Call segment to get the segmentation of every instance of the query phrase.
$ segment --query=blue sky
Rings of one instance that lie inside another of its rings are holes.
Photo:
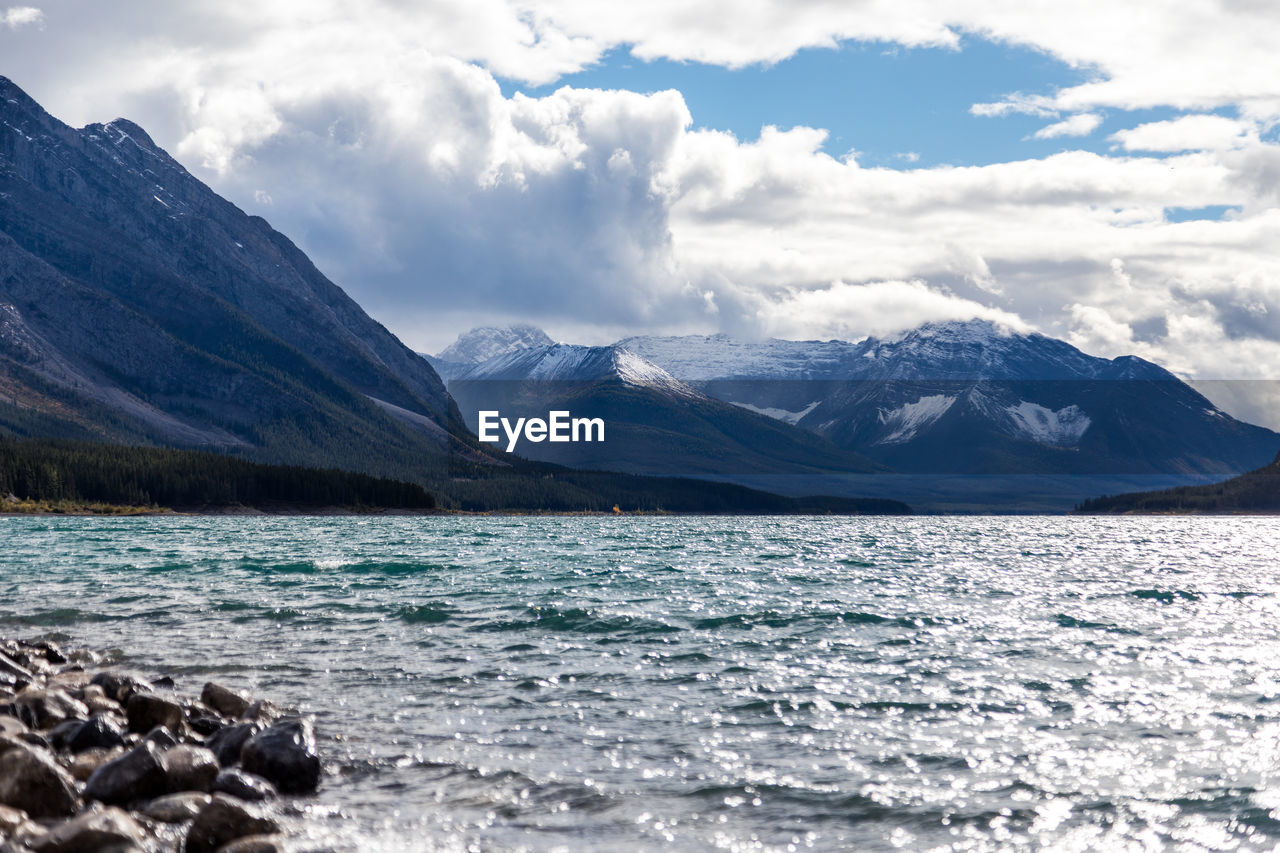
[[[546,85],[532,86],[498,77],[505,96],[520,92],[540,98],[563,86],[653,92],[674,88],[683,95],[696,127],[731,131],[742,141],[756,140],[762,126],[822,128],[830,132],[823,150],[836,158],[854,150],[861,165],[894,168],[926,168],[943,164],[967,166],[1043,157],[1069,148],[1105,153],[1115,145],[1106,138],[1117,129],[1178,116],[1182,112],[1168,108],[1107,111],[1102,125],[1088,136],[1035,140],[1032,135],[1055,119],[1018,113],[991,118],[972,114],[972,104],[996,102],[1014,93],[1047,94],[1085,82],[1099,74],[1096,68],[1074,67],[1041,51],[965,36],[956,47],[905,47],[883,42],[842,42],[838,48],[808,48],[777,64],[757,64],[735,69],[693,62],[636,59],[625,46],[610,50],[599,63]]]

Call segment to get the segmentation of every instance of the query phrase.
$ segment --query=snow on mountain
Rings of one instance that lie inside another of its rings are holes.
[[[526,324],[518,324],[505,327],[476,327],[458,337],[456,341],[436,356],[439,360],[466,365],[480,364],[489,360],[516,351],[549,345],[555,342],[539,328]]]
[[[759,342],[736,341],[725,334],[703,336],[639,336],[623,339],[616,344],[658,365],[684,381],[701,381],[725,378],[813,379],[849,373],[855,370],[864,348],[859,344],[842,341],[794,341],[771,339]]]
[[[880,410],[877,418],[886,428],[887,434],[875,443],[883,445],[900,444],[911,440],[922,429],[935,422],[945,414],[956,401],[957,397],[942,395],[931,395],[922,397],[914,403],[908,403],[890,411]]]
[[[1156,366],[1132,357],[1110,360],[1087,355],[1065,342],[1036,333],[1020,333],[983,320],[961,322],[929,323],[888,339],[867,338],[860,341],[791,341],[772,339],[754,343],[735,341],[724,335],[668,337],[644,336],[627,338],[617,343],[660,366],[684,382],[727,379],[804,380],[904,380],[909,379],[986,380],[1026,379],[1175,378]]]
[[[488,380],[523,381],[590,381],[616,379],[628,384],[659,389],[673,395],[699,399],[705,396],[674,377],[658,366],[619,346],[592,347],[554,343],[549,345],[511,351],[474,366],[456,377],[462,381]]]
[[[821,400],[815,400],[804,407],[795,411],[777,407],[760,407],[749,403],[729,401],[734,405],[762,415],[794,425],[810,413],[820,404]]]
[[[1076,405],[1070,405],[1056,411],[1031,402],[1021,401],[1015,406],[1010,406],[1005,409],[1011,419],[1016,434],[1041,444],[1063,447],[1077,446],[1093,421]]]

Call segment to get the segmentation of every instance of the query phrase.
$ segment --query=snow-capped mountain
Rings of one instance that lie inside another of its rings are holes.
[[[630,385],[646,387],[672,395],[692,398],[705,396],[656,365],[619,346],[593,347],[554,343],[549,345],[511,350],[458,373],[455,378],[459,380],[542,381],[577,382],[607,380],[617,380]]]
[[[856,343],[829,341],[739,343],[722,336],[628,338],[625,346],[712,396],[812,431],[901,471],[936,473],[1132,473],[1219,474],[1248,470],[1266,462],[1280,449],[1280,435],[1233,419],[1164,368],[1132,356],[1108,359],[1087,355],[1066,342],[1035,333],[1018,332],[983,321],[926,324],[892,339],[869,338]]]
[[[580,467],[672,476],[713,475],[729,478],[751,474],[867,472],[881,469],[856,453],[842,450],[822,438],[760,414],[712,398],[637,355],[619,346],[593,347],[553,344],[508,352],[460,372],[449,381],[449,389],[469,425],[478,428],[480,411],[499,411],[503,417],[546,417],[549,411],[568,411],[575,417],[602,418],[607,425],[605,443],[521,443],[519,452],[532,458]]]
[[[686,382],[734,379],[786,380],[875,380],[934,379],[972,380],[1120,378],[1121,368],[1137,363],[1151,369],[1150,375],[1130,375],[1124,378],[1172,378],[1164,369],[1132,357],[1110,360],[1089,356],[1067,343],[1038,333],[1019,333],[987,321],[976,320],[963,322],[927,323],[896,337],[884,339],[869,337],[857,342],[767,340],[756,343],[736,341],[724,335],[664,337],[640,336],[624,339],[617,344],[655,363]]]
[[[1280,434],[1237,421],[1165,369],[1136,357],[1098,358],[1046,335],[1009,329],[984,321],[929,323],[897,336],[856,341],[737,341],[725,335],[627,338],[612,347],[522,346],[520,340],[537,340],[537,333],[482,335],[512,342],[505,354],[452,375],[494,379],[594,379],[606,376],[683,394],[698,393],[830,440],[833,444],[902,472],[938,474],[1162,474],[1182,476],[1234,474],[1266,464],[1280,449]]]
[[[514,351],[549,345],[555,342],[542,330],[529,324],[517,324],[505,327],[477,327],[461,335],[449,346],[436,355],[438,359],[463,365],[475,365]]]

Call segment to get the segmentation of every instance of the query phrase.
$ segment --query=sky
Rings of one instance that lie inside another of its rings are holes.
[[[1280,379],[1280,5],[1264,0],[1205,0],[1051,3],[1032,0],[757,0],[621,3],[592,0],[176,0],[172,2],[49,0],[7,6],[0,0],[0,71],[75,127],[123,116],[138,122],[197,177],[293,238],[329,276],[411,347],[434,353],[472,325],[531,321],[561,340],[594,344],[642,333],[726,332],[743,337],[846,338],[892,334],[926,321],[981,318],[1062,338],[1097,356],[1137,354],[1195,380]]]

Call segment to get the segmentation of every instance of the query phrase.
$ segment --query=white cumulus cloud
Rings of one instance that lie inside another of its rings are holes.
[[[0,26],[12,29],[30,25],[38,25],[43,22],[44,15],[40,9],[28,6],[16,6],[0,10]]]
[[[1064,120],[1046,126],[1033,133],[1033,139],[1049,139],[1063,137],[1078,137],[1090,135],[1103,121],[1102,116],[1092,113],[1082,113],[1071,116]]]
[[[1193,150],[1241,148],[1258,142],[1258,131],[1255,123],[1214,115],[1186,115],[1172,120],[1147,123],[1113,133],[1110,139],[1129,151],[1173,152]]]

